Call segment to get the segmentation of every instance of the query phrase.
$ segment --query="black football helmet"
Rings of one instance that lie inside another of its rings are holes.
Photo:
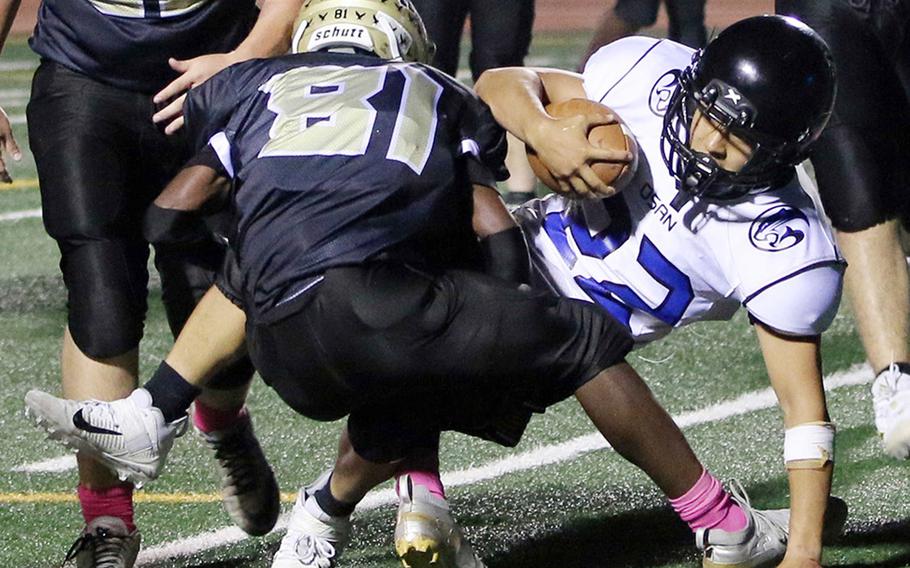
[[[758,16],[742,20],[724,30],[703,49],[694,54],[692,64],[681,72],[678,85],[664,118],[661,146],[664,162],[677,179],[679,198],[698,196],[715,199],[730,199],[785,184],[794,175],[794,166],[806,158],[811,144],[817,139],[830,117],[835,95],[835,67],[828,47],[822,38],[809,27],[795,19],[781,16]],[[689,147],[690,131],[696,108],[718,125],[750,143],[754,151],[750,159],[739,172],[723,170],[708,154],[694,151]]]

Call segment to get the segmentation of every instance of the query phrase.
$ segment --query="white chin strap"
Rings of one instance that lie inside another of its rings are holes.
[[[821,469],[829,462],[833,463],[835,454],[835,427],[833,423],[827,422],[813,422],[802,424],[786,430],[784,444],[784,460],[787,469]]]

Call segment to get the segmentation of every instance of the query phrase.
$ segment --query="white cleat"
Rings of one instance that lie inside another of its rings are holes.
[[[409,475],[399,477],[400,501],[395,534],[395,544],[396,552],[405,568],[486,568],[464,536],[460,528],[452,518],[448,503],[443,499],[429,492],[424,486],[412,483]]]
[[[253,431],[250,415],[244,412],[238,421],[225,430],[206,433],[200,432],[207,445],[214,450],[221,478],[223,506],[237,526],[252,536],[266,535],[274,526],[281,510],[279,488],[272,470]]]
[[[104,516],[96,518],[85,527],[82,534],[74,543],[67,554],[63,564],[75,559],[77,568],[133,568],[139,551],[141,539],[140,533],[136,530],[130,533],[127,529],[125,524],[120,518]]]
[[[152,406],[150,394],[143,389],[137,389],[127,398],[111,402],[91,401],[75,401],[58,398],[38,390],[30,390],[26,396],[27,414],[33,416],[39,426],[47,431],[50,439],[61,441],[66,445],[90,456],[112,469],[121,480],[128,480],[138,485],[158,477],[175,438],[185,433],[187,422],[186,416],[168,424],[158,409]]]
[[[788,537],[789,509],[771,510],[757,510],[752,507],[748,497],[741,485],[733,482],[730,489],[731,497],[743,510],[747,518],[747,526],[740,531],[730,532],[719,529],[697,529],[696,534],[696,545],[704,552],[702,568],[756,568],[776,565],[785,556]]]
[[[885,452],[898,459],[905,459],[910,458],[910,374],[904,372],[898,364],[894,364],[877,375],[872,387],[873,400],[876,428],[881,435]]]
[[[332,470],[328,470],[311,486],[301,489],[292,511],[287,531],[273,559],[272,568],[335,568],[339,557],[350,538],[351,530],[350,516],[332,517],[321,510],[312,495],[312,491],[324,485]]]

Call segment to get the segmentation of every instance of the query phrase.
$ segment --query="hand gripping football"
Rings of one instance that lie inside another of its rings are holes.
[[[599,178],[618,192],[622,190],[634,173],[637,165],[637,145],[632,134],[611,109],[597,102],[586,99],[576,98],[556,103],[552,103],[546,106],[546,112],[555,118],[563,118],[578,115],[593,115],[598,116],[615,115],[617,121],[611,124],[601,125],[591,128],[588,134],[588,139],[592,145],[602,148],[607,148],[632,152],[633,160],[628,163],[597,161],[591,163],[592,169]],[[551,190],[560,191],[559,185],[552,174],[539,158],[533,148],[527,147],[528,160],[535,175]]]

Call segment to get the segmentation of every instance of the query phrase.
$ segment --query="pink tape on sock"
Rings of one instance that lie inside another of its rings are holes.
[[[431,493],[436,495],[441,498],[446,499],[445,491],[438,472],[432,471],[408,471],[403,473],[396,478],[396,493],[400,495],[400,480],[405,475],[409,475],[413,484],[423,486]]]
[[[99,517],[105,516],[121,518],[130,532],[135,531],[133,504],[133,486],[129,484],[124,484],[104,489],[90,489],[82,485],[78,487],[77,491],[86,525]]]
[[[213,408],[196,401],[194,405],[193,418],[193,422],[196,428],[205,433],[209,433],[227,429],[238,421],[239,419],[247,414],[246,407],[242,405],[238,407],[226,410]]]
[[[748,523],[744,512],[731,498],[726,492],[721,484],[715,477],[705,470],[702,475],[693,487],[683,495],[675,499],[670,499],[671,504],[682,520],[686,522],[693,531],[700,528],[718,528],[722,530],[733,532],[743,529]]]

